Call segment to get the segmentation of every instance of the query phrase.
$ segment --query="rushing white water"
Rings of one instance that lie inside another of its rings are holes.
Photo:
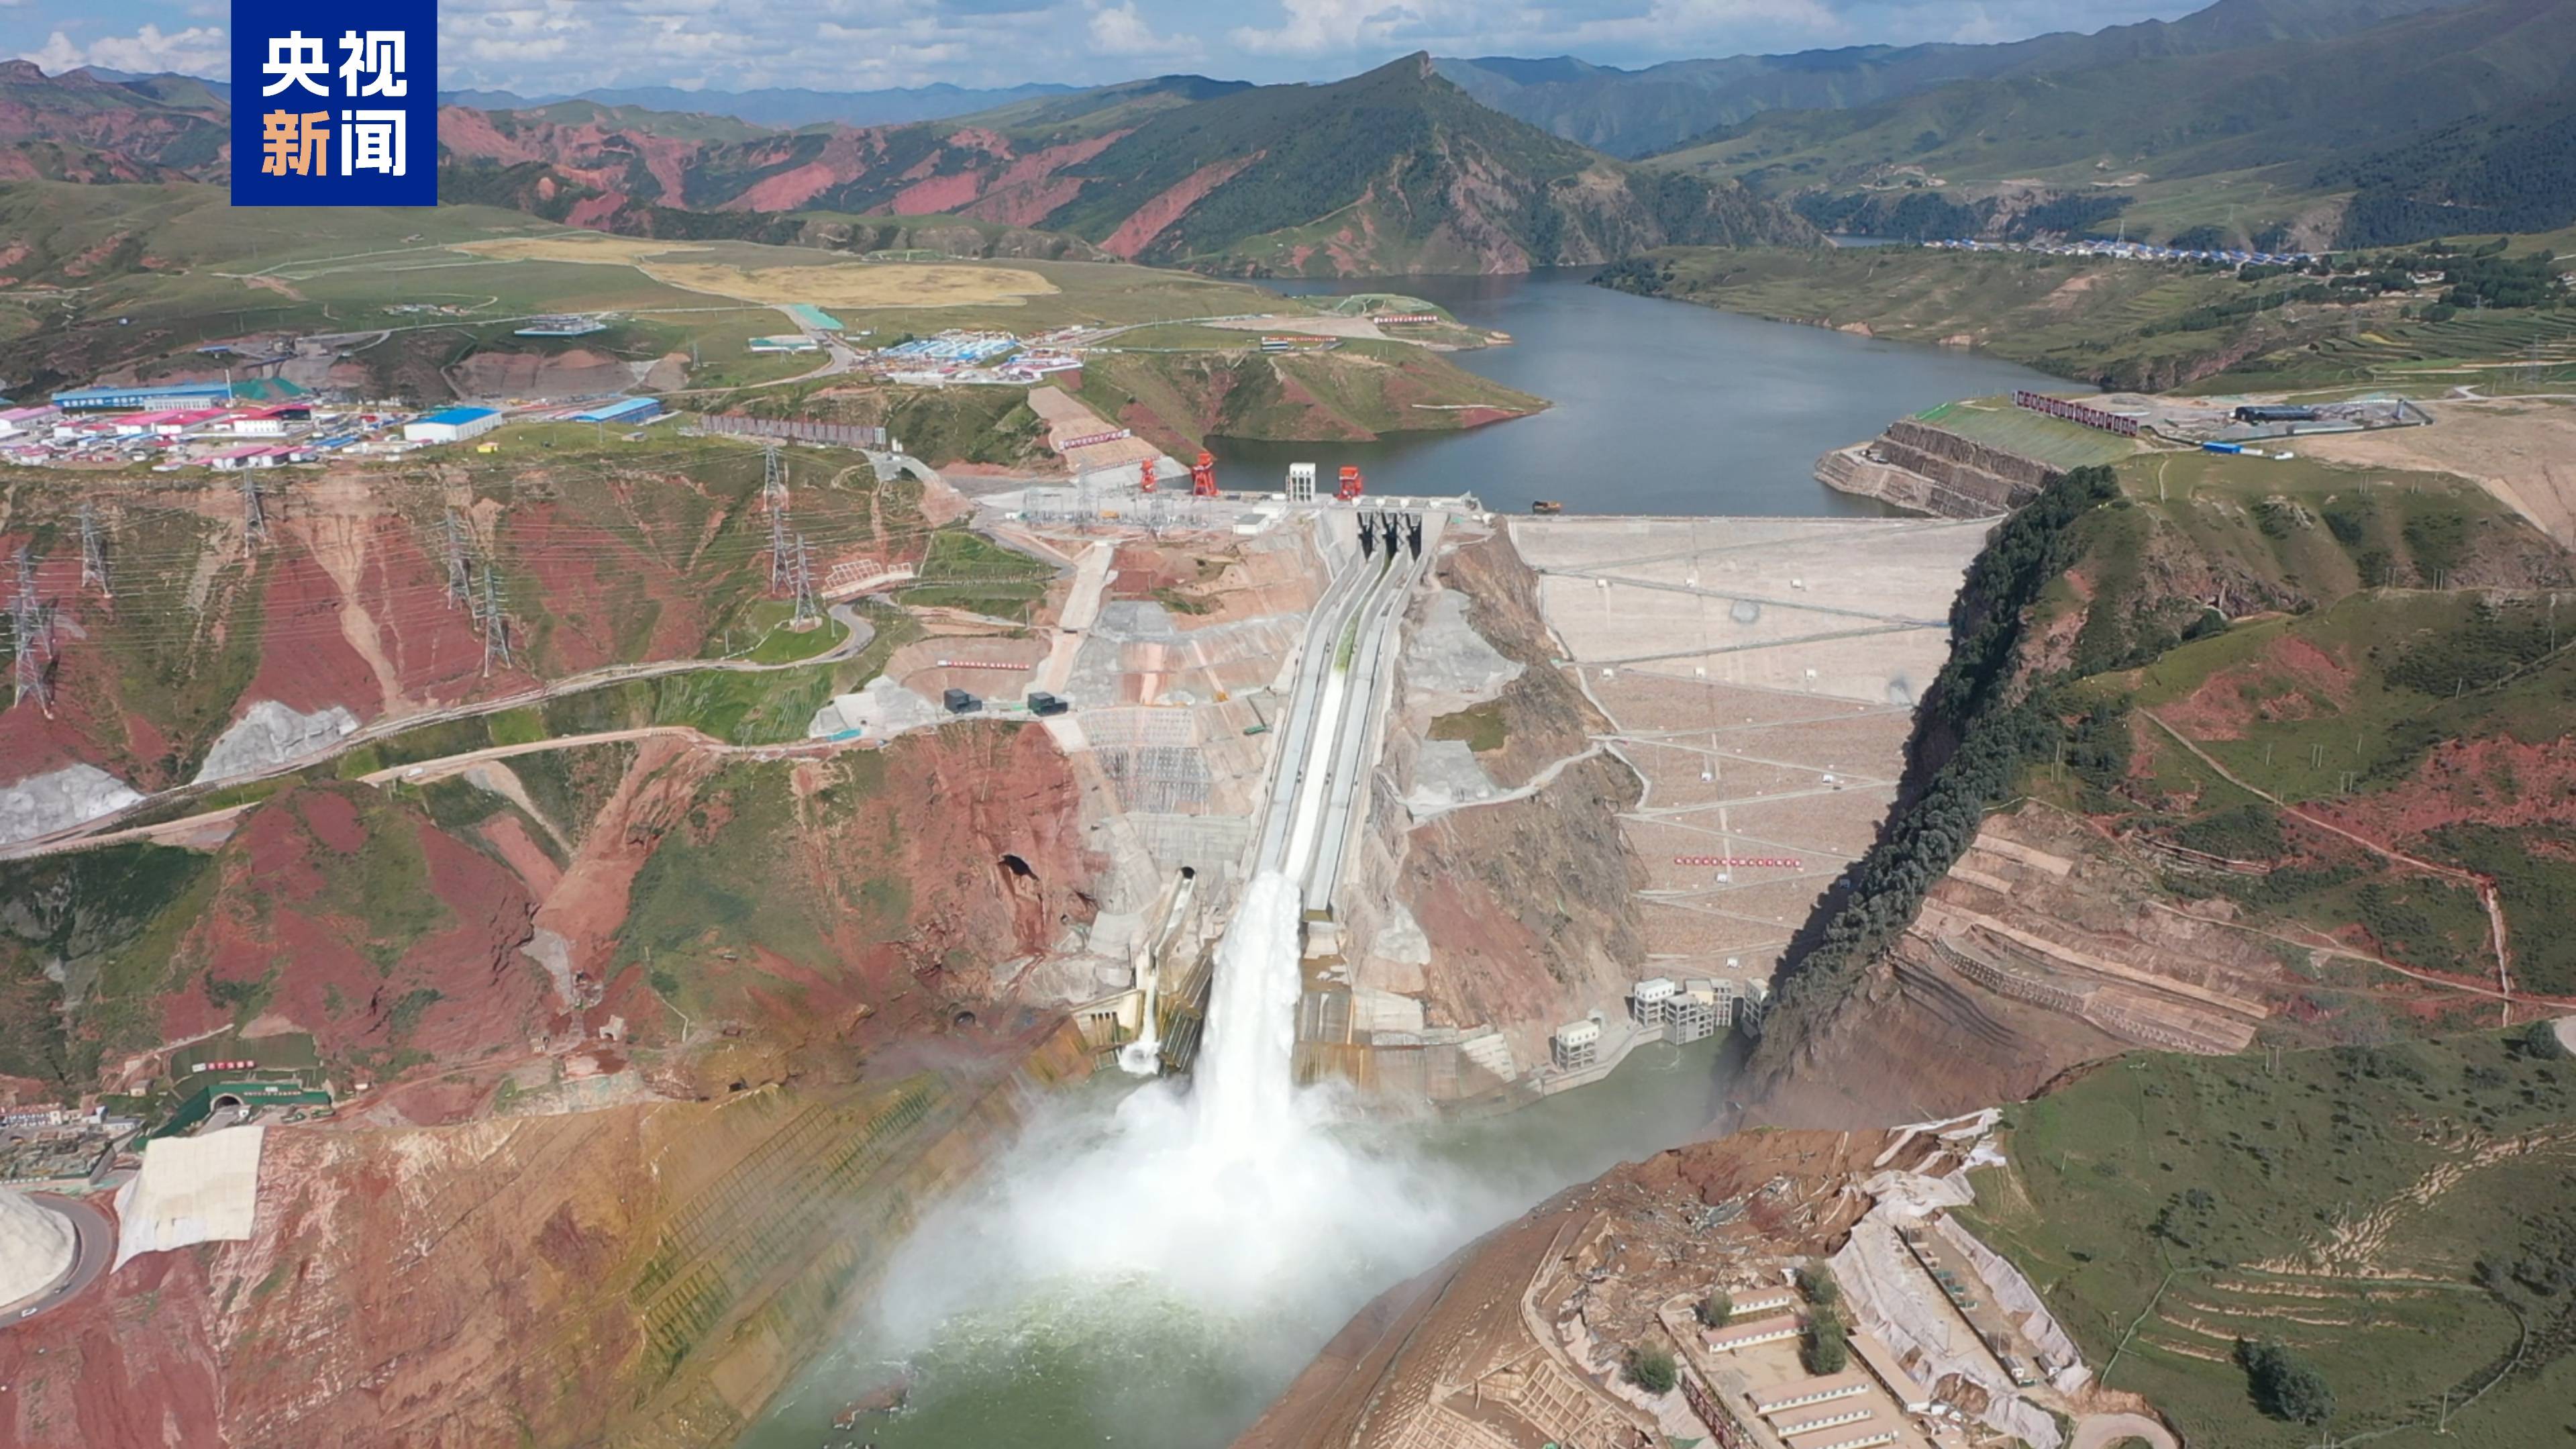
[[[1156,1080],[1123,1092],[1104,1080],[1055,1100],[970,1197],[931,1216],[903,1248],[814,1398],[778,1413],[743,1449],[812,1449],[813,1427],[897,1362],[911,1366],[915,1408],[869,1431],[890,1449],[957,1449],[961,1444],[1126,1445],[1142,1449],[1204,1449],[1229,1442],[1367,1299],[1557,1187],[1697,1129],[1714,1103],[1708,1088],[1686,1089],[1649,1108],[1623,1095],[1577,1104],[1593,1087],[1475,1127],[1352,1123],[1336,1091],[1292,1085],[1294,1018],[1301,985],[1299,890],[1283,874],[1259,876],[1242,894],[1221,946],[1195,1084]]]
[[[1317,1340],[1339,1324],[1368,1286],[1425,1261],[1509,1205],[1492,1187],[1463,1181],[1453,1171],[1361,1145],[1330,1129],[1345,1115],[1337,1092],[1292,1085],[1294,1011],[1300,995],[1300,891],[1283,875],[1268,872],[1246,887],[1217,951],[1206,1034],[1191,1084],[1156,1080],[1129,1093],[1106,1126],[1075,1112],[1035,1122],[976,1199],[928,1226],[897,1258],[879,1309],[895,1341],[923,1342],[941,1321],[1026,1300],[1040,1282],[1056,1297],[1082,1292],[1080,1280],[1130,1283],[1137,1301],[1181,1302],[1217,1321],[1287,1320]]]
[[[1196,1146],[1208,1162],[1257,1158],[1293,1145],[1311,1125],[1301,1118],[1292,1081],[1295,1009],[1301,994],[1300,928],[1303,905],[1299,888],[1283,873],[1269,872],[1255,878],[1246,889],[1216,955],[1204,1044],[1197,1063]]]

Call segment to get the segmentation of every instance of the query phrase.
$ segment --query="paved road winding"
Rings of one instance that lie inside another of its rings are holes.
[[[24,1300],[1,1311],[9,1316],[0,1322],[0,1331],[42,1317],[79,1297],[105,1272],[113,1257],[116,1233],[106,1214],[84,1202],[52,1194],[29,1194],[29,1201],[66,1219],[74,1231],[74,1256],[71,1268],[60,1283],[31,1300]]]

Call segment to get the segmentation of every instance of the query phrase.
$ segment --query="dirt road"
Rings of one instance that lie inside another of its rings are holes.
[[[2500,896],[2491,880],[2471,872],[2410,855],[2305,811],[2242,780],[2199,745],[2152,713],[2142,711],[2147,719],[2229,783],[2308,824],[2338,835],[2393,863],[2406,865],[2468,886],[2480,899],[2490,920],[2492,949],[2497,961],[2499,990],[2509,1003],[2513,998],[2510,940]]]
[[[2160,1422],[2142,1415],[2130,1414],[2094,1414],[2079,1419],[2069,1449],[2107,1449],[2127,1438],[2142,1439],[2154,1449],[2180,1449],[2179,1439]]]
[[[762,673],[839,662],[856,656],[874,641],[874,628],[848,603],[829,605],[827,615],[848,631],[839,644],[810,658],[782,663],[763,663],[737,657],[654,661],[605,666],[514,693],[396,717],[381,717],[311,752],[266,769],[150,794],[131,806],[66,829],[0,846],[0,860],[33,857],[135,838],[170,839],[218,823],[248,806],[236,806],[139,827],[119,827],[116,822],[228,788],[305,769],[371,742],[429,725],[494,714],[613,684],[699,671]]]

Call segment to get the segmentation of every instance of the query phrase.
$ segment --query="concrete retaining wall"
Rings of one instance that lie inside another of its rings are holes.
[[[1818,464],[1814,475],[1828,486],[1938,517],[1979,517],[2005,513],[2027,501],[2061,473],[2049,465],[1910,419],[1896,421],[1873,443],[1828,454]]]

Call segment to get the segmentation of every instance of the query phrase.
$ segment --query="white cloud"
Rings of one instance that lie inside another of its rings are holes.
[[[1289,57],[1349,57],[1425,49],[1444,55],[1588,53],[1592,49],[1660,53],[1662,58],[1739,53],[1758,36],[1761,43],[1840,43],[1850,31],[1830,0],[1528,0],[1498,4],[1480,0],[1277,0],[1281,20],[1274,26],[1240,25],[1229,33],[1231,42],[1252,54]]]
[[[1088,29],[1094,53],[1116,57],[1171,57],[1200,55],[1202,48],[1195,36],[1158,34],[1131,0],[1112,6],[1095,2]]]
[[[1127,79],[1126,68],[1110,65],[1102,75],[1066,74],[1066,61],[1086,55],[1091,9],[1088,0],[980,0],[939,6],[920,0],[446,0],[442,6],[443,84],[451,88],[494,86],[529,93],[570,91],[592,86],[672,84],[681,77],[722,90],[791,85],[845,91],[931,83],[1006,84],[1039,77],[1074,81]]]
[[[88,64],[126,72],[151,73],[168,71],[222,80],[229,72],[229,50],[224,30],[210,26],[191,27],[169,34],[148,22],[134,36],[103,36],[85,47],[74,43],[62,29],[54,30],[44,46],[21,55],[51,75]]]
[[[1230,34],[1234,43],[1254,53],[1282,55],[1324,55],[1384,46],[1390,38],[1390,18],[1407,12],[1390,12],[1376,0],[1283,0],[1284,22],[1270,30],[1251,26],[1236,27]]]

